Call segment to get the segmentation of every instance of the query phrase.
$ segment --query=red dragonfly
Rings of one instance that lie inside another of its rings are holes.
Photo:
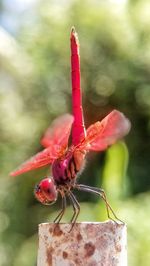
[[[52,165],[52,176],[45,177],[35,188],[34,193],[37,200],[46,205],[50,205],[56,201],[59,193],[60,193],[62,200],[62,209],[54,221],[59,223],[66,209],[66,196],[70,199],[74,210],[71,222],[74,224],[80,212],[80,206],[72,191],[74,189],[94,193],[102,197],[105,202],[107,211],[108,218],[112,219],[110,215],[110,210],[115,218],[119,220],[109,204],[103,189],[89,186],[77,183],[77,179],[83,168],[86,156],[89,151],[102,151],[126,135],[130,129],[130,122],[121,112],[114,110],[105,117],[104,119],[93,124],[86,130],[84,125],[84,121],[82,107],[82,100],[80,82],[80,67],[79,44],[77,33],[72,27],[70,40],[71,44],[71,66],[72,88],[72,103],[73,115],[65,114],[60,117],[55,119],[42,138],[41,143],[45,149],[34,156],[21,165],[18,169],[11,173],[12,176],[16,176],[31,170],[48,165]],[[71,130],[72,128],[72,144],[68,148],[68,142]]]

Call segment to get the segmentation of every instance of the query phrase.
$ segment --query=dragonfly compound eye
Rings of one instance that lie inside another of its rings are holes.
[[[35,186],[35,188],[34,192],[35,196],[39,202],[40,201],[43,204],[47,205],[51,204],[55,202],[57,198],[57,192],[56,187],[52,178],[50,177],[43,179],[39,184]]]

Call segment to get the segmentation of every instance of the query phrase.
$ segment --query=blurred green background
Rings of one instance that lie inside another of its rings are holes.
[[[38,242],[37,237],[38,223],[52,221],[60,209],[60,201],[49,207],[40,205],[35,199],[33,193],[33,188],[36,183],[49,172],[49,167],[34,171],[15,178],[9,177],[9,172],[25,160],[42,149],[40,142],[40,138],[53,119],[63,113],[71,112],[70,52],[69,38],[71,26],[74,25],[79,35],[80,45],[84,114],[87,126],[103,117],[115,108],[123,112],[131,120],[132,128],[125,141],[117,143],[103,153],[91,153],[88,158],[86,167],[81,178],[81,183],[103,187],[106,191],[110,202],[119,217],[128,224],[128,253],[130,266],[148,266],[150,262],[150,179],[149,175],[150,171],[150,0],[144,0],[85,0],[81,1],[65,0],[60,1],[48,0],[4,0],[0,0],[0,7],[0,144],[0,266],[25,266],[36,265]],[[101,200],[94,196],[84,193],[76,193],[77,197],[81,203],[81,213],[78,221],[100,221],[106,219],[105,207]],[[68,221],[72,213],[70,206],[63,221]]]

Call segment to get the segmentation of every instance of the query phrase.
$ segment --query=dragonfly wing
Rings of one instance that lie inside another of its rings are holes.
[[[50,164],[56,159],[53,155],[52,149],[48,148],[38,153],[34,156],[32,157],[21,165],[18,169],[10,173],[11,176],[16,176],[29,171],[32,170],[39,168],[46,165]]]
[[[124,114],[116,110],[114,110],[104,118],[101,122],[99,121],[92,125],[87,129],[87,136],[83,142],[83,146],[85,146],[85,149],[96,151],[101,151],[106,149],[106,148],[125,136],[129,131],[131,126],[130,122],[124,115]]]
[[[61,148],[66,148],[67,146],[70,133],[73,121],[73,116],[69,114],[65,114],[57,118],[53,121],[51,125],[46,131],[42,139],[41,140],[41,144],[46,148],[52,146],[54,151],[55,146],[56,148],[57,149],[59,145],[60,147]]]
[[[68,143],[68,140],[73,120],[73,116],[68,114],[66,114],[54,120],[51,127],[47,130],[43,138],[42,139],[42,145],[47,149],[45,149],[34,156],[32,157],[21,165],[17,170],[13,171],[10,175],[15,176],[29,171],[35,169],[39,168],[46,165],[50,164],[58,157],[59,153],[65,149]]]

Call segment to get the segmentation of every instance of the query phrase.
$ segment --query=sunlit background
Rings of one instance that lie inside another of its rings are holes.
[[[64,0],[60,1],[44,0],[0,0],[0,154],[0,266],[31,266],[36,265],[38,242],[37,237],[38,223],[52,221],[60,209],[60,201],[49,207],[42,206],[35,199],[33,193],[33,187],[40,179],[49,173],[49,167],[34,171],[15,178],[9,177],[9,172],[25,160],[42,149],[40,139],[44,131],[55,117],[67,112],[71,112],[70,52],[69,39],[71,26],[74,25],[79,34],[80,44],[82,79],[84,115],[87,126],[103,117],[115,108],[125,113],[132,123],[132,130],[125,140],[114,145],[102,154],[91,153],[88,158],[86,168],[81,178],[82,183],[105,188],[108,197],[118,216],[128,224],[128,254],[130,266],[149,266],[150,262],[150,126],[150,0],[82,0]],[[107,219],[104,205],[100,199],[92,195],[77,193],[77,197],[81,204],[81,213],[78,221],[101,221]],[[72,215],[72,210],[69,206],[63,221],[68,221]]]

